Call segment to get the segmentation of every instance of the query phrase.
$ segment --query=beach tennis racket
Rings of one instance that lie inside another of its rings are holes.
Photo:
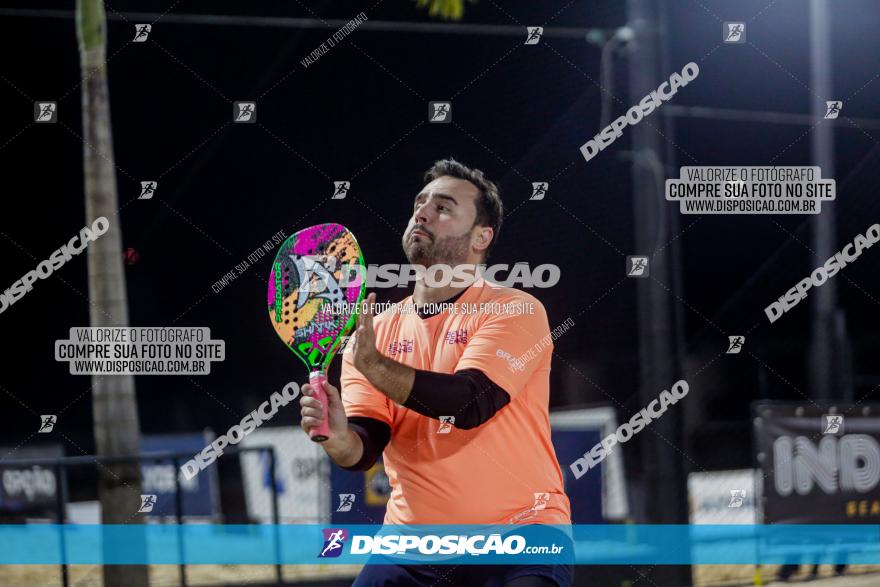
[[[314,226],[298,231],[283,242],[273,263],[268,285],[268,310],[271,323],[283,342],[309,369],[309,381],[322,405],[324,416],[320,425],[309,431],[310,438],[318,443],[329,439],[329,430],[327,397],[323,385],[328,367],[347,335],[353,328],[366,290],[365,267],[362,253],[353,234],[342,225],[329,223]]]

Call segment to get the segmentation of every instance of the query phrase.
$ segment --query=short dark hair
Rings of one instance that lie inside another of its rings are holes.
[[[474,225],[488,226],[493,229],[493,237],[484,254],[484,261],[488,258],[499,237],[504,215],[503,204],[496,185],[485,177],[481,170],[468,167],[452,158],[437,160],[424,176],[424,181],[428,183],[440,177],[448,176],[469,181],[478,189],[479,195],[475,202],[476,214]]]

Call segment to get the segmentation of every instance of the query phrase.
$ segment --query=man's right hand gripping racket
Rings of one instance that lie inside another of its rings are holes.
[[[322,405],[324,417],[320,425],[309,431],[310,438],[318,443],[329,439],[328,404],[323,384],[326,380],[326,371],[346,336],[353,328],[366,290],[365,269],[363,256],[355,238],[343,225],[329,223],[313,226],[299,231],[287,238],[281,246],[273,263],[268,286],[268,308],[270,320],[278,335],[289,349],[306,364],[310,372],[309,381]]]

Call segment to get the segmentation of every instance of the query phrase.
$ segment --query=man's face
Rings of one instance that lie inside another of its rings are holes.
[[[413,212],[403,237],[402,244],[406,255],[410,263],[423,265],[427,267],[436,264],[447,264],[453,266],[467,262],[474,254],[472,247],[476,214],[476,202],[480,192],[470,181],[444,176],[434,180],[425,186],[417,196],[413,204]]]

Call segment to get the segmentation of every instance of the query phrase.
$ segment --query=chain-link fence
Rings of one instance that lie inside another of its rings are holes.
[[[267,481],[276,478],[277,456],[273,446],[232,447],[224,451],[224,458],[218,459],[196,475],[189,476],[180,470],[194,455],[190,452],[157,452],[124,457],[79,456],[8,460],[1,463],[0,524],[101,524],[102,520],[99,492],[100,474],[112,474],[111,466],[135,463],[139,465],[142,479],[141,490],[130,485],[131,516],[124,524],[195,524],[216,523],[239,524],[280,523],[279,502],[279,484]],[[65,533],[58,531],[63,561],[56,575],[61,586],[92,584],[100,580],[100,571],[74,579],[65,558]],[[181,563],[177,568],[176,584],[183,586],[194,584],[188,577],[192,567]],[[249,495],[245,488],[249,480],[256,476],[266,479],[264,490]],[[263,582],[281,584],[284,580],[282,565],[275,564],[271,577],[263,577]],[[28,584],[12,574],[11,567],[4,567],[0,572],[7,576],[0,582],[4,585]],[[257,476],[245,460],[252,460],[266,472]],[[281,544],[276,540],[273,546],[280,560]],[[205,569],[201,569],[199,583],[205,583]],[[45,576],[40,582],[51,581],[51,576]]]

